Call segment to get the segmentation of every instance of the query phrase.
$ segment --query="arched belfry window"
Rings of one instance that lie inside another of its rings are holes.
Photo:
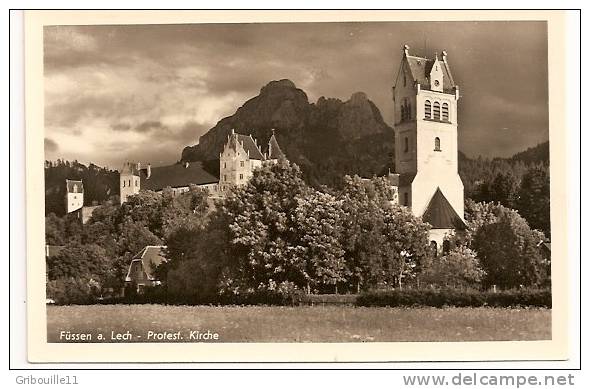
[[[432,105],[430,101],[428,100],[426,100],[425,103],[425,118],[430,119],[432,116]]]
[[[433,119],[438,120],[440,120],[440,106],[439,102],[434,102],[433,111]]]
[[[441,151],[440,144],[440,139],[439,137],[435,137],[434,144],[434,151]]]
[[[442,106],[442,120],[445,121],[449,121],[449,107],[448,103],[443,103]]]

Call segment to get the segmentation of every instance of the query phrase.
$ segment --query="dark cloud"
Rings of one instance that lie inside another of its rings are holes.
[[[44,141],[44,148],[46,152],[56,152],[59,148],[58,144],[56,142],[49,138],[45,138]]]
[[[155,131],[160,132],[168,132],[168,127],[164,125],[159,121],[145,121],[141,123],[134,127],[134,130],[138,132],[143,133]]]
[[[129,123],[116,123],[111,125],[111,129],[114,131],[121,132],[129,131],[132,127]]]
[[[198,137],[223,117],[231,114],[270,81],[285,78],[291,79],[314,101],[321,96],[348,99],[355,91],[364,91],[379,108],[385,120],[391,124],[393,117],[391,87],[400,62],[402,44],[409,44],[411,54],[431,56],[446,48],[454,78],[460,86],[459,122],[460,148],[469,155],[506,156],[548,139],[547,28],[545,22],[386,22],[352,23],[281,23],[150,25],[60,26],[45,27],[44,33],[44,60],[46,76],[45,121],[48,135],[61,141],[61,153],[73,153],[57,134],[95,135],[100,143],[97,131],[132,132],[134,137],[166,134],[166,141],[154,142],[134,139],[135,144],[124,144],[124,150],[132,150],[136,157],[149,156],[158,143],[158,159],[177,160],[183,147],[197,142]],[[112,157],[100,154],[108,148],[96,145],[97,152],[87,157],[98,163]]]

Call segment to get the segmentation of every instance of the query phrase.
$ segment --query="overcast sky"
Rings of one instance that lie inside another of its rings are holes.
[[[507,156],[548,139],[547,74],[547,35],[545,22],[395,22],[389,23],[320,23],[101,26],[54,26],[45,28],[44,46],[45,60],[45,143],[46,159],[62,158],[117,168],[127,159],[160,165],[178,160],[183,147],[197,143],[199,137],[223,117],[230,115],[248,99],[258,94],[261,87],[273,80],[288,78],[306,92],[312,103],[322,96],[348,99],[355,91],[364,91],[379,107],[387,123],[392,124],[391,87],[401,59],[401,46],[408,43],[411,54],[431,57],[445,48],[455,81],[460,87],[462,97],[459,106],[459,148],[470,156]]]

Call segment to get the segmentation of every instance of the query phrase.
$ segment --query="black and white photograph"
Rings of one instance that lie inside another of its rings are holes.
[[[550,127],[550,58],[548,21],[530,19],[448,20],[444,17],[401,20],[268,21],[158,22],[157,14],[150,23],[90,23],[44,24],[37,54],[42,61],[41,83],[34,86],[42,97],[39,141],[43,139],[43,180],[37,184],[44,215],[38,215],[44,256],[33,260],[45,272],[34,280],[45,294],[43,336],[48,344],[257,343],[303,344],[434,343],[530,343],[555,340],[555,261],[567,261],[564,255],[552,256],[552,244],[564,231],[555,232],[552,167],[555,157],[550,134],[564,129]]]

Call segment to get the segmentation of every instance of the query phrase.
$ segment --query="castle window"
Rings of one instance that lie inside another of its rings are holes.
[[[240,167],[244,167],[244,161],[240,161]]]
[[[407,206],[409,205],[409,196],[408,192],[405,192],[404,195],[404,205]]]
[[[426,100],[425,103],[425,118],[430,119],[432,116],[432,105],[430,101],[428,100]]]
[[[407,106],[407,119],[410,120],[412,119],[412,114],[411,103],[408,103]]]
[[[404,76],[404,80],[403,78],[404,82],[404,87],[408,86],[407,85],[407,81],[405,73]]]
[[[434,151],[441,151],[440,144],[440,138],[438,137],[436,137],[434,143],[435,143],[434,147]]]
[[[401,121],[404,121],[405,119],[406,114],[405,111],[405,107],[403,104],[401,107]]]
[[[438,247],[437,242],[433,240],[433,241],[430,242],[430,246],[431,252],[433,257],[436,258],[438,253]]]
[[[404,140],[404,152],[406,152],[406,154],[409,150],[409,141],[408,137],[405,137]]]
[[[226,163],[225,161],[224,164],[224,168],[227,168]]]
[[[243,178],[243,174],[240,174],[239,177],[240,180],[244,179]]]
[[[440,106],[439,102],[434,102],[433,110],[434,116],[433,114],[433,119],[438,120],[440,120]]]
[[[450,250],[450,245],[451,245],[449,240],[444,240],[443,243],[443,254],[445,255],[449,254]]]
[[[443,103],[442,108],[442,120],[445,121],[449,121],[449,108],[448,103]]]
[[[225,174],[223,177],[224,182],[225,181],[227,181],[227,177]]]
[[[127,181],[123,180],[123,187],[126,187],[126,182]]]
[[[136,178],[135,183],[135,185],[138,186],[139,184],[138,185],[138,181]]]

